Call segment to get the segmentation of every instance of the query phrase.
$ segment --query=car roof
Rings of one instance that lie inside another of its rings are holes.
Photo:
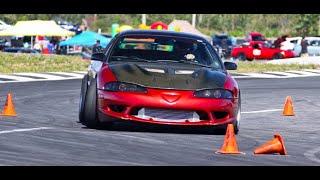
[[[320,37],[305,37],[306,40],[320,40]]]
[[[170,36],[186,38],[190,38],[204,41],[209,43],[204,37],[197,35],[191,33],[179,32],[164,30],[125,30],[127,31],[123,31],[118,34],[119,36],[134,35],[153,35]]]
[[[288,37],[287,36],[286,41],[297,40],[301,40],[303,38],[301,37]]]

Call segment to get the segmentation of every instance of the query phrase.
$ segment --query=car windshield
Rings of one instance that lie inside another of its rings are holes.
[[[110,55],[109,62],[116,61],[138,61],[158,63],[163,62],[181,63],[195,65],[211,67],[217,69],[222,69],[221,64],[219,59],[209,51],[206,43],[199,40],[187,38],[150,35],[138,35],[132,36],[133,35],[120,38],[116,43]]]
[[[252,36],[252,40],[255,41],[265,41],[265,37],[260,35],[254,35],[256,36]]]

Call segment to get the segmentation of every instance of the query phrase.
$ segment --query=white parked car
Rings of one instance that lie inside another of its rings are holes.
[[[283,50],[290,50],[294,51],[294,53],[295,57],[296,57],[300,56],[301,52],[301,45],[302,37],[289,37],[291,38],[286,38],[286,41],[282,42],[281,45],[280,49]]]
[[[10,27],[12,26],[10,25],[9,25],[4,22],[0,20],[0,31],[4,30]]]
[[[320,56],[320,37],[306,37],[306,39],[308,42],[308,52],[309,56]]]
[[[302,37],[292,37],[290,38],[286,38],[286,41],[285,41],[281,43],[281,48],[279,49],[286,50],[293,50],[295,55],[296,56],[300,56],[302,47],[301,46]],[[306,37],[305,39],[307,40],[308,44],[307,48],[309,57],[310,56],[320,56],[320,37]]]

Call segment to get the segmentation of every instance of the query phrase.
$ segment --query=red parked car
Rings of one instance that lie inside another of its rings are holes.
[[[246,37],[246,41],[250,42],[255,41],[255,42],[259,41],[257,42],[262,42],[266,41],[266,39],[261,33],[257,32],[250,32],[252,33],[248,33],[248,35]]]
[[[82,80],[79,117],[80,122],[91,128],[96,128],[103,124],[110,126],[114,121],[122,121],[181,126],[215,127],[225,132],[227,124],[233,123],[237,134],[239,127],[241,109],[240,90],[236,81],[226,70],[236,70],[237,64],[230,62],[222,62],[212,45],[205,39],[196,35],[168,31],[148,30],[131,30],[119,33],[109,44],[104,53],[92,54],[92,63],[88,73]]]
[[[290,50],[282,50],[279,48],[274,48],[269,45],[265,43],[261,43],[261,41],[252,41],[242,44],[241,46],[233,48],[231,55],[234,58],[241,60],[250,60],[250,61],[254,59],[259,60],[281,59],[286,58],[293,58],[294,56],[294,52]]]

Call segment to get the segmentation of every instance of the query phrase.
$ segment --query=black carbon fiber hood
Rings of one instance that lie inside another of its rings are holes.
[[[199,67],[195,68],[194,66],[183,67],[181,64],[171,65],[173,64],[167,65],[142,64],[130,63],[119,63],[115,64],[108,64],[113,73],[116,77],[118,81],[132,83],[141,85],[147,87],[169,89],[190,90],[194,90],[208,88],[212,89],[215,88],[223,88],[224,84],[226,80],[226,74],[222,72],[208,69],[210,68]]]

